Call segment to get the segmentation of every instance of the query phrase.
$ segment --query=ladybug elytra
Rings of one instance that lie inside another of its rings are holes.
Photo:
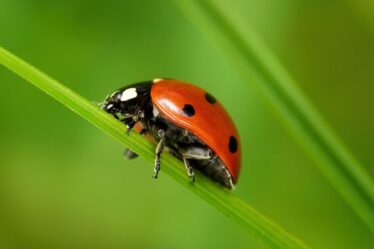
[[[164,148],[184,162],[188,174],[194,182],[194,169],[199,170],[213,180],[232,190],[238,179],[240,168],[240,149],[239,136],[236,128],[230,117],[221,104],[211,95],[199,87],[178,80],[166,79],[156,79],[130,85],[117,90],[105,99],[101,106],[103,110],[109,113],[126,125],[128,134],[132,129],[144,135],[150,140],[157,144],[155,154],[154,178],[157,178],[160,167],[160,156]],[[133,151],[125,150],[125,156],[130,159],[137,156]]]

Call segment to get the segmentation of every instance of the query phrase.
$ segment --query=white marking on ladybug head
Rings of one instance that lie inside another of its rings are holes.
[[[164,79],[158,78],[156,79],[155,80],[154,78],[153,83],[156,83],[162,81]]]
[[[121,101],[126,101],[134,98],[137,97],[137,93],[136,88],[131,88],[127,89],[123,92],[121,97]]]

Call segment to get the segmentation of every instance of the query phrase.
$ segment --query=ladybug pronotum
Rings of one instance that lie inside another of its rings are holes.
[[[101,106],[103,110],[109,113],[126,125],[128,133],[133,129],[157,144],[155,152],[155,164],[153,177],[157,179],[160,168],[160,155],[164,148],[184,162],[188,174],[194,182],[194,169],[199,170],[213,180],[227,188],[232,189],[237,181],[240,170],[240,142],[237,130],[230,117],[221,104],[211,95],[199,87],[178,80],[166,79],[156,79],[130,85],[117,90],[105,99]],[[125,156],[130,159],[137,156],[133,151],[125,150]]]

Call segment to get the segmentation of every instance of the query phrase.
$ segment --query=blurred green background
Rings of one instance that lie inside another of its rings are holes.
[[[100,101],[113,90],[129,83],[160,77],[176,78],[196,83],[216,96],[228,109],[237,125],[242,139],[243,153],[242,173],[236,192],[264,214],[315,248],[374,248],[374,238],[317,169],[276,118],[251,83],[244,81],[222,52],[188,20],[172,2],[167,0],[113,1],[0,0],[0,44],[93,101]],[[84,120],[1,66],[0,74],[0,248],[215,248],[265,248],[262,244],[212,207],[162,173],[157,181],[151,180],[152,166],[142,158],[129,162],[122,159],[123,147]],[[374,3],[363,0],[282,0],[232,0],[233,7],[262,37],[338,134],[373,176],[374,107]]]

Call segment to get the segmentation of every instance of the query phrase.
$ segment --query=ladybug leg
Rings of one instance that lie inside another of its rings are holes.
[[[194,182],[195,180],[195,176],[193,168],[189,160],[189,159],[200,160],[206,160],[211,158],[212,156],[212,152],[210,149],[202,147],[195,146],[191,146],[189,147],[180,149],[180,153],[182,154],[183,160],[187,171],[187,175],[191,177],[191,181]]]
[[[184,164],[186,168],[187,172],[187,174],[190,178],[191,176],[191,182],[194,183],[195,179],[195,175],[194,170],[190,163],[190,162],[187,158],[183,158]]]
[[[134,118],[127,118],[122,121],[123,122],[126,124],[126,135],[129,135],[131,130],[132,130],[134,126],[136,123],[137,122],[132,119]]]
[[[153,178],[158,178],[158,174],[160,170],[160,156],[163,150],[165,145],[164,130],[160,129],[158,132],[158,137],[159,135],[160,139],[156,148],[156,156],[155,160],[154,173]]]
[[[180,153],[182,154],[183,158],[189,159],[202,160],[206,160],[211,158],[212,156],[212,151],[208,148],[196,146],[191,146],[189,147],[180,149]]]
[[[134,152],[131,150],[127,148],[126,148],[124,152],[124,156],[126,160],[127,159],[130,160],[138,157],[138,155]],[[148,130],[144,128],[139,132],[140,135],[144,135],[146,134]]]
[[[125,118],[123,122],[125,123],[127,128],[126,133],[128,135],[137,122],[141,120],[140,119],[144,118],[144,112],[140,110],[133,116],[128,118]]]
[[[127,148],[126,148],[124,152],[124,157],[129,160],[133,159],[139,156],[134,152],[131,150]]]

